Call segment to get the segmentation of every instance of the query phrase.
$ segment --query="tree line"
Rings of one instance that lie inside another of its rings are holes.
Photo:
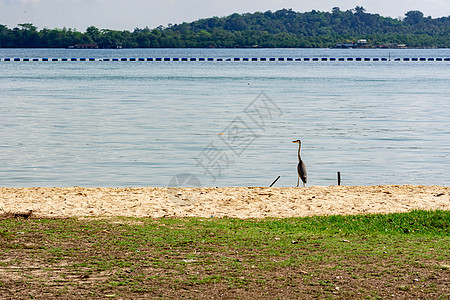
[[[0,25],[0,48],[63,48],[78,44],[96,44],[101,48],[119,47],[128,48],[177,48],[190,47],[194,48],[217,47],[300,47],[305,48],[332,47],[341,42],[365,39],[372,45],[404,44],[410,47],[431,47],[450,48],[450,17],[433,18],[424,16],[421,11],[408,11],[402,19],[398,19],[367,13],[363,7],[358,6],[354,9],[343,11],[336,7],[330,12],[323,12],[314,10],[310,12],[296,12],[291,9],[282,9],[274,12],[270,11],[240,14],[236,13],[225,17],[215,17],[203,19],[188,23],[172,24],[155,28],[137,28],[133,31],[102,29],[92,26],[88,27],[84,33],[70,28],[40,29],[30,23],[19,24],[11,29],[4,25]]]

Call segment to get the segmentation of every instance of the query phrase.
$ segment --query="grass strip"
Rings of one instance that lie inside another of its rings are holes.
[[[111,298],[216,298],[220,297],[245,299],[264,298],[337,298],[346,299],[409,298],[448,299],[450,295],[450,211],[414,211],[409,213],[347,216],[335,216],[281,219],[181,218],[163,219],[129,218],[85,219],[53,219],[21,218],[12,214],[0,216],[0,298],[61,298],[71,299],[106,297]]]

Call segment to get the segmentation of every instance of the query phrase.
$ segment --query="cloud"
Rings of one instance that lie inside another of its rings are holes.
[[[9,5],[20,5],[34,3],[38,3],[42,1],[40,0],[3,0],[5,1],[0,1]]]

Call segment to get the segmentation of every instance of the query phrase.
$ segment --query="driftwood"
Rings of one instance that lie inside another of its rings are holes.
[[[3,212],[4,213],[0,214],[0,219],[3,218],[3,219],[14,218],[20,218],[27,219],[32,215],[33,211],[31,210],[29,210],[25,212],[4,212],[3,208],[2,210]]]

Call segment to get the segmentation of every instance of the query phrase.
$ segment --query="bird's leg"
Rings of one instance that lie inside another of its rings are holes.
[[[295,187],[299,187],[299,184],[300,176],[298,176],[297,186]]]
[[[306,187],[305,183],[303,181],[303,187]]]

